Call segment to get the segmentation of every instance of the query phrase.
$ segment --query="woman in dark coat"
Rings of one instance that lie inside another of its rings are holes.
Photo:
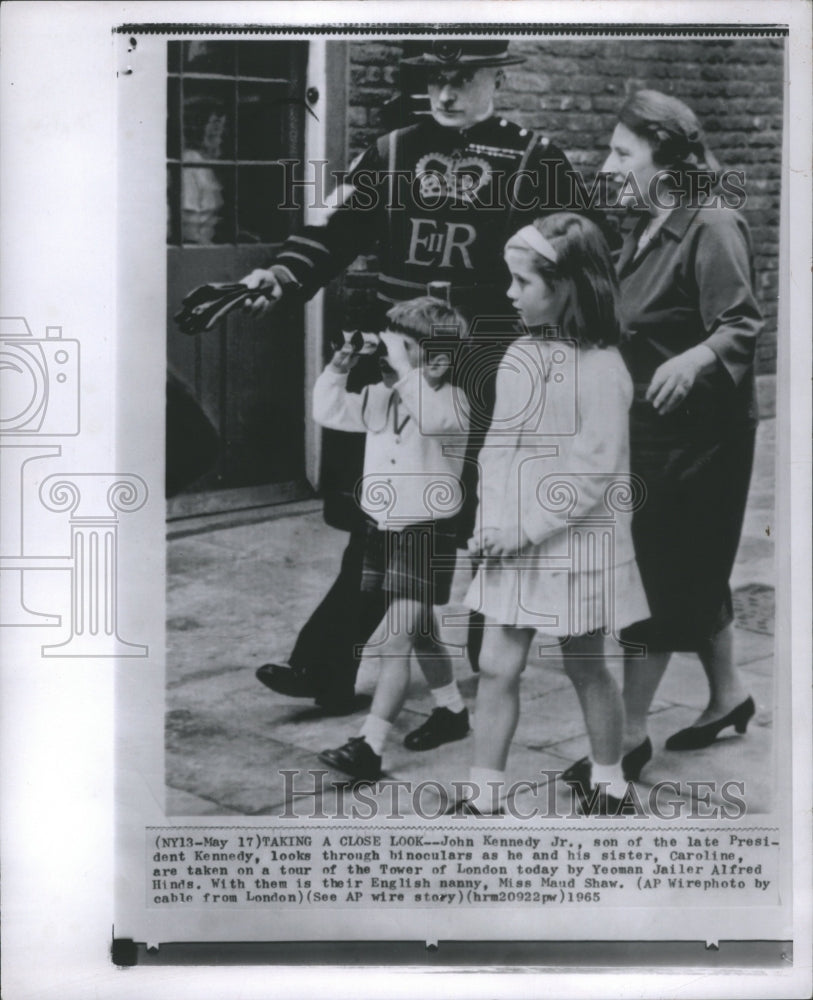
[[[753,369],[756,339],[763,323],[754,297],[750,237],[744,218],[732,207],[744,194],[733,186],[699,197],[697,180],[718,166],[704,147],[696,117],[680,100],[655,91],[642,91],[629,98],[620,113],[603,170],[621,185],[620,198],[633,211],[617,264],[623,313],[630,337],[622,351],[635,386],[631,417],[631,470],[645,485],[646,499],[632,521],[635,547],[652,617],[623,631],[623,641],[647,647],[645,657],[626,649],[624,689],[626,716],[625,773],[635,781],[652,752],[645,724],[652,700],[673,651],[693,651],[699,656],[709,683],[709,704],[691,726],[669,737],[667,749],[686,750],[707,746],[729,725],[743,733],[756,707],[744,687],[734,662],[731,594],[728,582],[739,542],[752,464],[757,419]]]

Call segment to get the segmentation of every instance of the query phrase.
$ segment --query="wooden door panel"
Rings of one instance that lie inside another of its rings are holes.
[[[274,207],[282,201],[279,158],[304,158],[304,97],[308,43],[296,42],[208,42],[170,43],[168,90],[168,166],[169,236],[167,280],[168,365],[188,385],[220,434],[222,451],[216,468],[188,488],[193,493],[277,487],[285,500],[307,489],[304,474],[304,311],[287,309],[257,322],[236,310],[214,329],[194,339],[179,333],[172,319],[184,296],[198,284],[235,281],[254,268],[267,266],[279,242],[301,222],[302,209],[281,211]],[[203,510],[218,509],[211,497],[200,503]],[[233,495],[223,505],[234,507]]]
[[[168,272],[169,339],[168,357],[171,368],[187,383],[221,435],[221,460],[211,473],[194,485],[196,489],[225,489],[288,482],[304,479],[304,336],[301,312],[288,309],[258,322],[235,310],[219,327],[192,339],[175,329],[172,317],[184,295],[198,283],[233,280],[268,261],[273,249],[268,247],[240,248],[236,256],[233,248],[195,248],[193,252],[170,250]]]

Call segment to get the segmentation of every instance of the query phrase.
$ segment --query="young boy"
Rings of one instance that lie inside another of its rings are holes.
[[[452,676],[452,663],[438,638],[433,606],[448,603],[456,551],[453,517],[463,507],[461,477],[470,410],[465,394],[451,380],[455,339],[464,334],[464,321],[452,307],[429,296],[398,303],[387,313],[388,329],[380,335],[387,354],[381,359],[382,383],[366,387],[360,394],[346,392],[347,374],[353,363],[352,346],[339,349],[314,386],[313,417],[321,425],[338,430],[366,432],[364,472],[355,494],[368,519],[361,589],[383,589],[388,599],[388,611],[364,649],[364,657],[377,656],[380,670],[371,710],[358,735],[339,748],[322,751],[320,760],[359,779],[374,780],[380,776],[383,749],[392,723],[404,703],[409,683],[411,652],[427,663],[425,673],[445,679],[442,688],[435,691],[436,702],[455,715],[462,738],[468,731],[468,715]]]

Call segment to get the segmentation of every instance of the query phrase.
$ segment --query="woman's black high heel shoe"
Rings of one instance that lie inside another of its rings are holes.
[[[636,782],[639,780],[642,769],[652,757],[653,751],[651,740],[647,736],[644,741],[624,755],[621,762],[623,775],[625,780]]]
[[[721,730],[733,725],[738,733],[742,734],[746,732],[748,723],[755,712],[755,705],[753,699],[750,695],[747,699],[722,718],[713,722],[699,726],[691,726],[679,731],[668,738],[665,745],[666,749],[678,751],[700,749],[711,745],[716,739]]]

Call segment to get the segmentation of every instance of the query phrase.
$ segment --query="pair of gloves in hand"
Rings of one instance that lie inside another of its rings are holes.
[[[261,289],[250,289],[243,283],[224,284],[212,283],[197,287],[183,299],[182,308],[175,314],[174,318],[181,332],[191,336],[197,335],[209,329],[233,309],[238,306],[249,297],[254,298],[263,294]]]

